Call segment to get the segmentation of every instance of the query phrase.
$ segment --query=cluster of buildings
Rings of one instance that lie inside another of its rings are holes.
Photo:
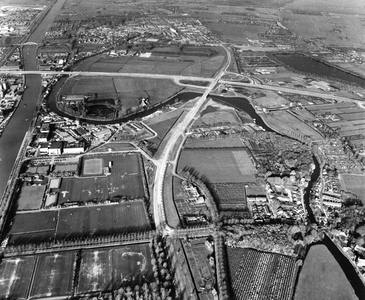
[[[343,142],[339,139],[331,139],[325,140],[319,142],[318,148],[322,153],[326,159],[326,160],[330,166],[335,166],[339,173],[348,173],[361,174],[362,167],[361,163],[357,160],[349,153],[345,153],[344,146]]]
[[[23,78],[21,77],[17,78],[13,77],[1,77],[0,80],[0,136],[13,112],[15,108],[19,103],[21,99],[21,95],[23,91]]]
[[[200,193],[197,187],[193,184],[187,181],[182,181],[181,188],[183,195],[179,195],[179,197],[174,197],[175,204],[177,208],[179,214],[183,219],[186,225],[195,225],[208,224],[207,218],[208,218],[210,214],[205,201],[205,196]]]
[[[94,146],[103,142],[110,138],[111,136],[117,129],[117,125],[92,125],[94,124],[81,125],[79,121],[75,121],[65,117],[60,116],[50,111],[49,113],[40,115],[37,120],[32,143],[27,152],[27,156],[62,155],[72,155],[84,153],[88,148]]]
[[[218,138],[222,136],[226,137],[231,136],[239,135],[243,133],[254,133],[258,131],[264,131],[264,129],[254,123],[237,124],[233,124],[229,122],[225,123],[213,125],[210,124],[206,125],[200,124],[196,126],[191,127],[186,134],[189,139],[211,139]]]
[[[4,6],[0,8],[0,36],[16,35],[20,36],[28,33],[30,24],[32,23],[37,16],[45,7],[29,8],[24,8],[16,6]]]

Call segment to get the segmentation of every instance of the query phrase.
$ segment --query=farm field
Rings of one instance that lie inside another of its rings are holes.
[[[89,292],[106,291],[119,288],[122,284],[124,286],[136,284],[141,284],[143,279],[148,280],[152,280],[152,271],[150,250],[148,244],[140,244],[138,245],[132,245],[115,248],[106,249],[84,250],[82,254],[82,258],[79,277],[79,283],[77,289],[77,293],[80,294]]]
[[[294,300],[310,300],[314,299],[333,300],[347,299],[352,300],[358,299],[352,287],[345,274],[336,260],[325,245],[313,245],[309,250],[300,273],[294,297]]]
[[[251,249],[243,248],[232,248],[228,247],[227,250],[228,257],[229,271],[233,293],[233,299],[237,300],[244,299],[256,299],[260,300],[273,299],[290,300],[293,292],[296,274],[296,268],[295,259],[291,257],[283,255],[263,252]]]
[[[3,259],[0,265],[0,299],[25,299],[30,285],[31,277],[35,262],[35,256],[25,256],[23,257],[9,258]]]
[[[34,271],[34,280],[33,287],[31,291],[31,297],[37,298],[46,297],[53,297],[71,295],[75,258],[76,260],[76,252],[72,251],[60,252],[39,255],[35,270]]]
[[[345,4],[339,4],[343,2],[338,1],[333,7],[326,5],[327,1],[312,1],[306,2],[302,1],[295,1],[299,5],[296,5],[298,13],[295,13],[296,9],[282,11],[281,16],[283,19],[283,25],[285,26],[292,32],[306,38],[317,40],[319,45],[335,45],[339,47],[362,47],[365,40],[363,35],[361,34],[364,29],[363,25],[360,21],[360,16],[357,16],[355,11],[351,13],[346,13],[345,11],[353,10],[359,2],[355,0],[350,1]],[[309,14],[301,13],[304,7]],[[323,14],[320,12],[336,12],[336,14],[331,14],[327,13]],[[294,7],[289,4],[290,9]],[[310,12],[314,12],[316,14],[310,14]]]
[[[203,24],[215,34],[219,36],[223,41],[240,44],[247,44],[249,39],[254,39],[254,40],[258,39],[258,33],[263,33],[268,29],[263,26],[252,26],[244,24],[234,24],[215,22],[203,22]]]
[[[184,52],[177,55],[171,55],[168,52],[172,51],[168,48],[164,48],[158,49],[167,53],[158,53],[154,51],[150,58],[144,58],[136,56],[132,57],[128,56],[114,57],[110,57],[106,55],[98,55],[84,61],[75,68],[76,71],[107,72],[132,73],[142,73],[165,74],[204,77],[213,77],[215,73],[221,66],[225,59],[225,53],[223,49],[218,47],[211,47],[212,50],[218,52],[218,55],[208,56],[194,56]]]
[[[164,79],[140,78],[96,77],[88,77],[76,76],[68,79],[60,91],[60,95],[80,94],[81,95],[94,94],[94,98],[88,103],[92,103],[93,100],[112,99],[120,99],[122,105],[122,109],[124,113],[129,109],[139,106],[139,98],[148,97],[151,105],[162,102],[185,88],[176,85],[172,80]]]
[[[364,205],[365,205],[365,176],[363,175],[362,175],[341,174],[340,175],[340,180],[344,190],[349,191],[357,195]]]
[[[315,140],[322,139],[321,135],[311,127],[303,122],[292,114],[286,111],[274,111],[264,116],[267,123],[280,133],[284,133],[292,132],[294,135],[298,134],[302,136],[308,136]]]
[[[245,189],[245,183],[220,183],[216,184],[209,184],[208,186],[211,192],[213,197],[215,200],[220,211],[230,210],[234,210],[238,211],[247,210],[247,203]]]
[[[143,179],[144,174],[141,170],[140,153],[124,153],[120,155],[103,154],[90,157],[84,156],[80,178],[71,177],[62,179],[58,201],[59,206],[65,203],[79,202],[100,201],[116,198],[118,199],[123,197],[130,198],[141,198],[145,195]],[[104,168],[109,167],[109,162],[112,162],[112,167],[109,175],[102,175]]]
[[[56,234],[56,239],[68,238],[92,235],[98,235],[149,230],[150,228],[150,224],[148,220],[145,206],[143,201],[135,201],[118,204],[98,206],[81,207],[69,209],[63,209],[59,211],[59,219]]]
[[[205,177],[209,183],[224,183],[228,182],[232,183],[245,182],[256,182],[255,173],[255,168],[250,158],[245,149],[235,150],[237,149],[183,149],[179,159],[178,170],[190,170],[199,177]]]

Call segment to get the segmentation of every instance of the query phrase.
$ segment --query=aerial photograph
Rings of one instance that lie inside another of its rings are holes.
[[[364,300],[365,293],[365,0],[0,0],[0,300],[339,300]]]

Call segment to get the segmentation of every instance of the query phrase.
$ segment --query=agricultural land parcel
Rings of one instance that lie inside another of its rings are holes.
[[[232,281],[231,284],[235,300],[244,299],[276,299],[287,300],[291,299],[296,275],[296,268],[295,259],[291,257],[283,255],[263,252],[251,249],[239,248],[232,248],[228,247],[227,251],[230,277]]]
[[[89,94],[97,94],[95,100],[120,98],[123,109],[134,107],[139,105],[138,99],[148,97],[151,105],[164,101],[177,93],[183,89],[183,87],[179,87],[170,80],[164,79],[138,78],[124,78],[102,77],[85,77],[80,76],[70,78],[67,80],[61,91],[61,95],[76,94],[84,95]]]
[[[349,281],[338,263],[326,246],[322,245],[313,245],[309,250],[300,273],[294,297],[294,300],[310,300],[314,299],[333,300],[347,299],[352,300],[358,299]]]
[[[320,116],[324,115],[325,113],[332,114],[336,116],[341,120],[332,122],[330,119],[324,120],[327,124],[327,125],[333,129],[340,128],[339,134],[344,137],[349,137],[352,143],[365,143],[365,111],[352,103],[338,103],[336,104],[328,104],[308,106],[307,108],[312,114]],[[362,139],[361,137],[354,139],[350,138],[353,136],[357,136],[358,135],[362,135]]]
[[[219,47],[211,47],[211,49],[218,52],[218,55],[208,56],[197,56],[184,54],[182,55],[177,55],[171,51],[171,54],[154,53],[150,58],[145,58],[125,56],[117,57],[115,58],[103,55],[99,55],[85,60],[74,69],[77,71],[104,72],[135,73],[164,74],[203,77],[212,77],[222,65],[225,59],[225,53],[223,49]],[[170,51],[170,49],[166,47],[166,52]]]
[[[255,175],[255,168],[251,159],[244,148],[240,149],[231,149],[227,148],[225,149],[184,149],[182,152],[179,160],[178,169],[183,170],[186,168],[197,172],[198,177],[201,176],[205,176],[210,183],[224,183],[228,182],[232,183],[245,182],[256,182]]]
[[[339,47],[349,47],[354,48],[359,47],[363,47],[365,40],[363,33],[364,29],[364,25],[361,21],[361,15],[357,15],[359,11],[363,10],[363,6],[360,5],[361,1],[351,0],[345,2],[340,0],[331,1],[330,7],[327,1],[323,0],[298,0],[285,6],[285,9],[281,10],[280,13],[283,23],[290,31],[303,37],[303,38],[316,40],[319,45],[335,45]]]
[[[365,175],[358,175],[344,174],[340,174],[341,182],[342,185],[344,190],[349,191],[357,195],[364,205],[365,205]]]

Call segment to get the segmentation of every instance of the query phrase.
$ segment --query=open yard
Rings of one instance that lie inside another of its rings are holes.
[[[89,157],[84,157],[83,162],[81,176],[80,178],[63,178],[60,189],[58,201],[59,205],[67,203],[76,202],[101,201],[109,199],[134,198],[141,198],[145,195],[143,179],[144,174],[141,169],[140,153],[125,153],[120,155],[115,155],[107,154]],[[108,168],[111,163],[110,174],[105,175],[103,173],[104,168]]]
[[[146,280],[152,280],[151,256],[148,244],[140,244],[138,245],[132,245],[115,248],[91,250],[87,250],[83,251],[79,277],[79,282],[77,290],[77,294],[99,291],[107,291],[113,289],[117,289],[122,286],[133,285],[137,284],[141,286]]]
[[[27,256],[23,257],[9,258],[2,260],[0,267],[0,299],[25,299],[27,296],[27,292],[29,288],[31,277],[35,262],[35,256]]]
[[[325,245],[313,245],[309,250],[300,273],[294,297],[294,300],[311,300],[315,299],[328,300],[340,300],[344,299],[353,300],[358,299],[353,289],[341,267]]]
[[[149,230],[150,226],[143,201],[135,201],[113,205],[93,206],[68,209],[63,209],[59,211],[59,220],[56,233],[56,239],[95,235],[99,235],[126,232],[134,232],[138,231]]]
[[[295,259],[291,257],[283,255],[263,252],[251,249],[239,248],[232,248],[228,247],[227,252],[228,256],[229,272],[231,280],[231,285],[233,292],[233,300],[250,299],[255,299],[260,300],[273,299],[288,300],[292,299],[292,294],[295,282],[296,270]],[[320,297],[316,298],[307,298],[310,299],[324,299]]]
[[[46,297],[66,296],[71,295],[72,290],[74,266],[76,256],[76,252],[70,251],[66,252],[58,252],[39,255],[37,265],[35,269],[33,287],[31,293],[31,297],[37,298]]]
[[[251,159],[245,149],[213,149],[183,149],[183,150],[179,159],[178,169],[182,170],[186,169],[191,171],[199,177],[205,177],[208,182],[212,183],[243,182],[255,182],[255,168]]]

